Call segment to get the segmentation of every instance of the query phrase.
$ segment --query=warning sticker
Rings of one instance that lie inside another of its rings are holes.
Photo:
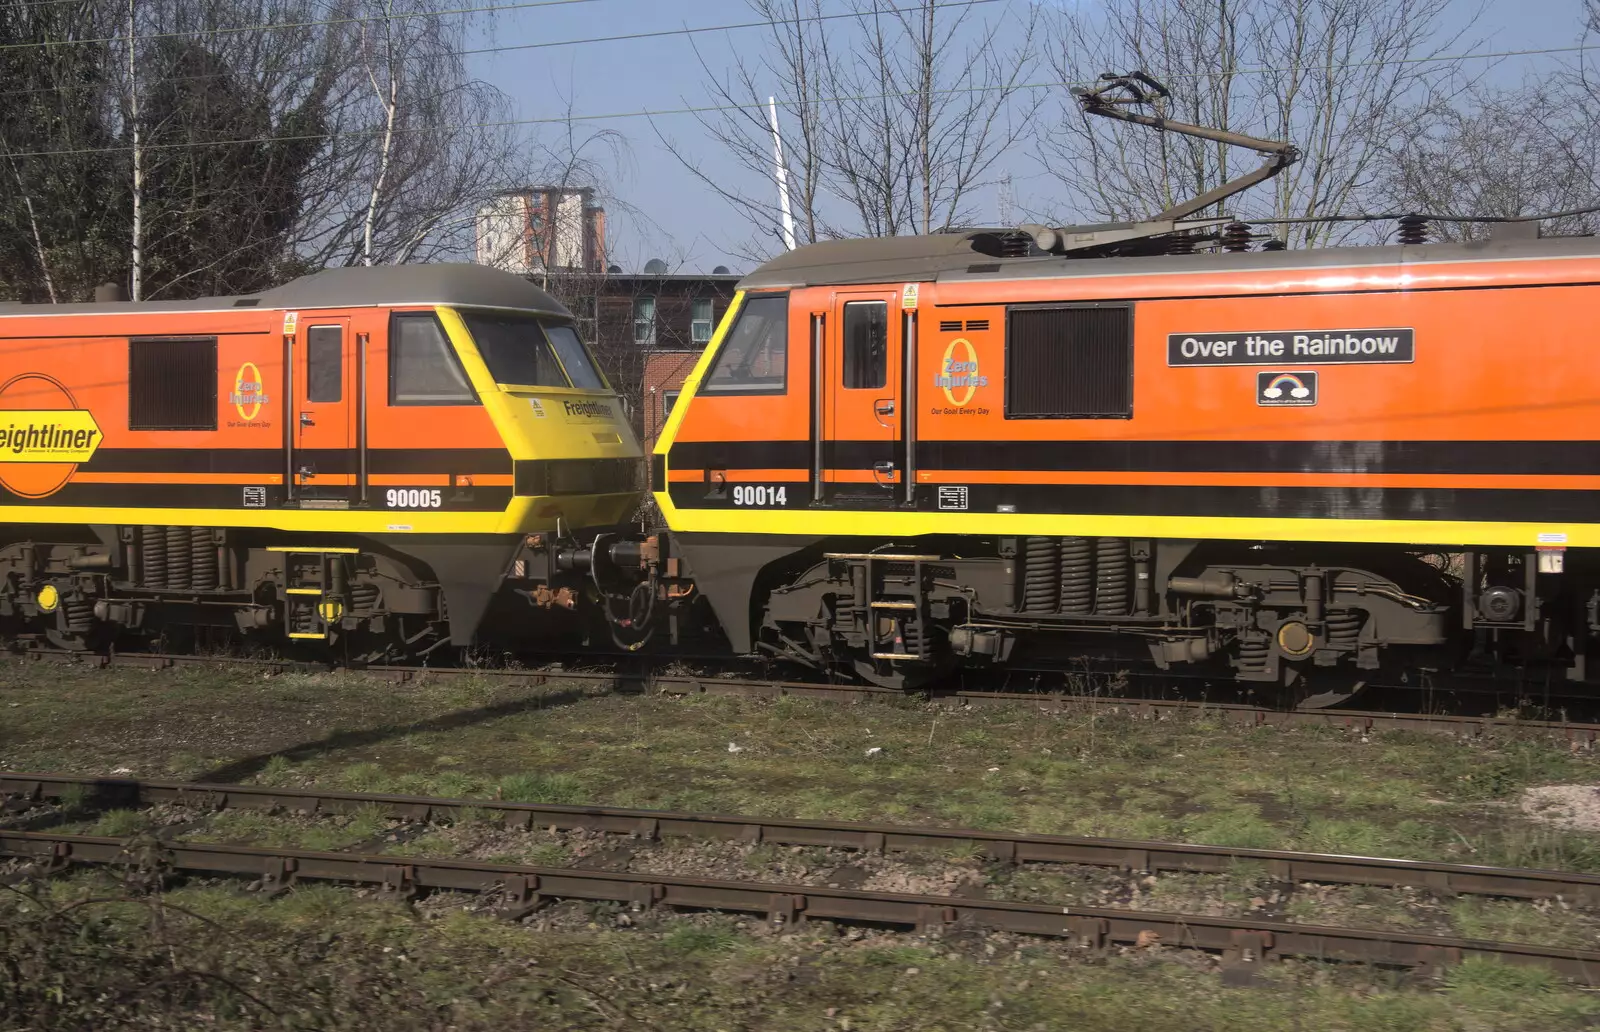
[[[1168,334],[1168,366],[1204,366],[1306,364],[1374,364],[1409,363],[1414,361],[1414,330],[1407,328],[1316,330],[1289,330],[1264,332]]]

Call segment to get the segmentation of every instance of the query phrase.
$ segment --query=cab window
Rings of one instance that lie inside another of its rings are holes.
[[[477,403],[477,398],[436,316],[430,312],[396,313],[391,317],[389,347],[389,385],[390,403],[398,405],[456,405]]]
[[[571,325],[530,315],[502,312],[465,312],[460,314],[494,380],[501,384],[552,387],[574,387],[594,390],[603,389],[604,384]]]
[[[745,300],[700,390],[703,394],[783,394],[786,388],[787,348],[787,295],[750,297]]]

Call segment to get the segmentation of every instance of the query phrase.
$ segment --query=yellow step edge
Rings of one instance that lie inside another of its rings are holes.
[[[290,633],[286,636],[291,639],[308,639],[325,640],[327,636],[323,633]]]
[[[360,549],[344,547],[302,547],[280,546],[268,546],[266,550],[270,552],[314,554],[359,554]]]
[[[285,594],[296,595],[310,595],[319,596],[324,593],[322,589],[312,588],[287,588]]]

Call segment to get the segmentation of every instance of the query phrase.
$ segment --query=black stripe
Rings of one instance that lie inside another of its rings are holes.
[[[1114,441],[947,441],[918,439],[918,467],[927,470],[952,470],[1225,473],[1600,475],[1600,441]],[[683,442],[672,446],[669,462],[678,469],[806,469],[811,465],[809,441],[732,441],[728,442]],[[824,442],[830,468],[867,468],[888,442],[836,441]]]
[[[155,449],[101,448],[80,469],[89,472],[174,473],[281,473],[284,454],[279,449],[201,448],[173,448]],[[369,472],[377,474],[511,474],[511,457],[505,449],[485,449],[373,449],[369,451]],[[321,473],[356,472],[355,449],[295,449],[296,464],[312,461]]]
[[[969,485],[969,512],[998,512],[1002,506],[1013,506],[1015,512],[1036,514],[1387,520],[1522,522],[1600,522],[1600,491],[1495,489],[1372,488],[1048,485]],[[708,495],[704,484],[684,483],[671,485],[673,504],[690,509],[732,508],[731,494]],[[920,488],[918,509],[924,512],[935,507],[931,488]],[[834,505],[824,504],[819,508],[860,508],[846,499]]]
[[[267,508],[244,506],[244,485],[152,484],[90,484],[70,483],[46,498],[22,498],[0,488],[0,505],[74,506],[117,508],[178,508],[238,510],[261,513],[264,521],[270,511],[282,509],[283,491],[281,486],[267,486]],[[466,498],[447,488],[442,489],[442,503],[438,510],[391,510],[397,512],[429,511],[462,512],[500,512],[508,506],[513,493],[509,487],[475,487]],[[391,488],[374,486],[368,490],[373,503],[364,509],[354,505],[355,511],[385,511],[385,492]],[[337,494],[339,490],[329,488],[322,493]]]

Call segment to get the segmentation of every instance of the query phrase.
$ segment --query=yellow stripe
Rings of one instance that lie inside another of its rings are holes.
[[[326,640],[326,635],[319,633],[290,633],[286,636],[291,639],[307,639]]]
[[[745,291],[736,292],[715,332],[682,385],[679,396],[659,434],[652,453],[666,456],[698,388],[721,346],[745,300]]]
[[[321,554],[359,554],[359,549],[346,547],[296,546],[268,546],[266,550],[270,552]]]
[[[1566,535],[1565,541],[1550,542],[1575,548],[1600,547],[1600,523],[1566,523],[1203,517],[925,512],[920,513],[835,510],[685,510],[674,507],[665,491],[654,494],[669,527],[678,532],[762,535],[911,537],[942,534],[1042,536],[1097,536],[1131,538],[1180,538],[1400,544],[1433,547],[1488,545],[1534,548],[1542,535]]]
[[[308,595],[319,596],[323,593],[321,589],[309,588],[290,588],[286,590],[286,594],[295,595]]]

